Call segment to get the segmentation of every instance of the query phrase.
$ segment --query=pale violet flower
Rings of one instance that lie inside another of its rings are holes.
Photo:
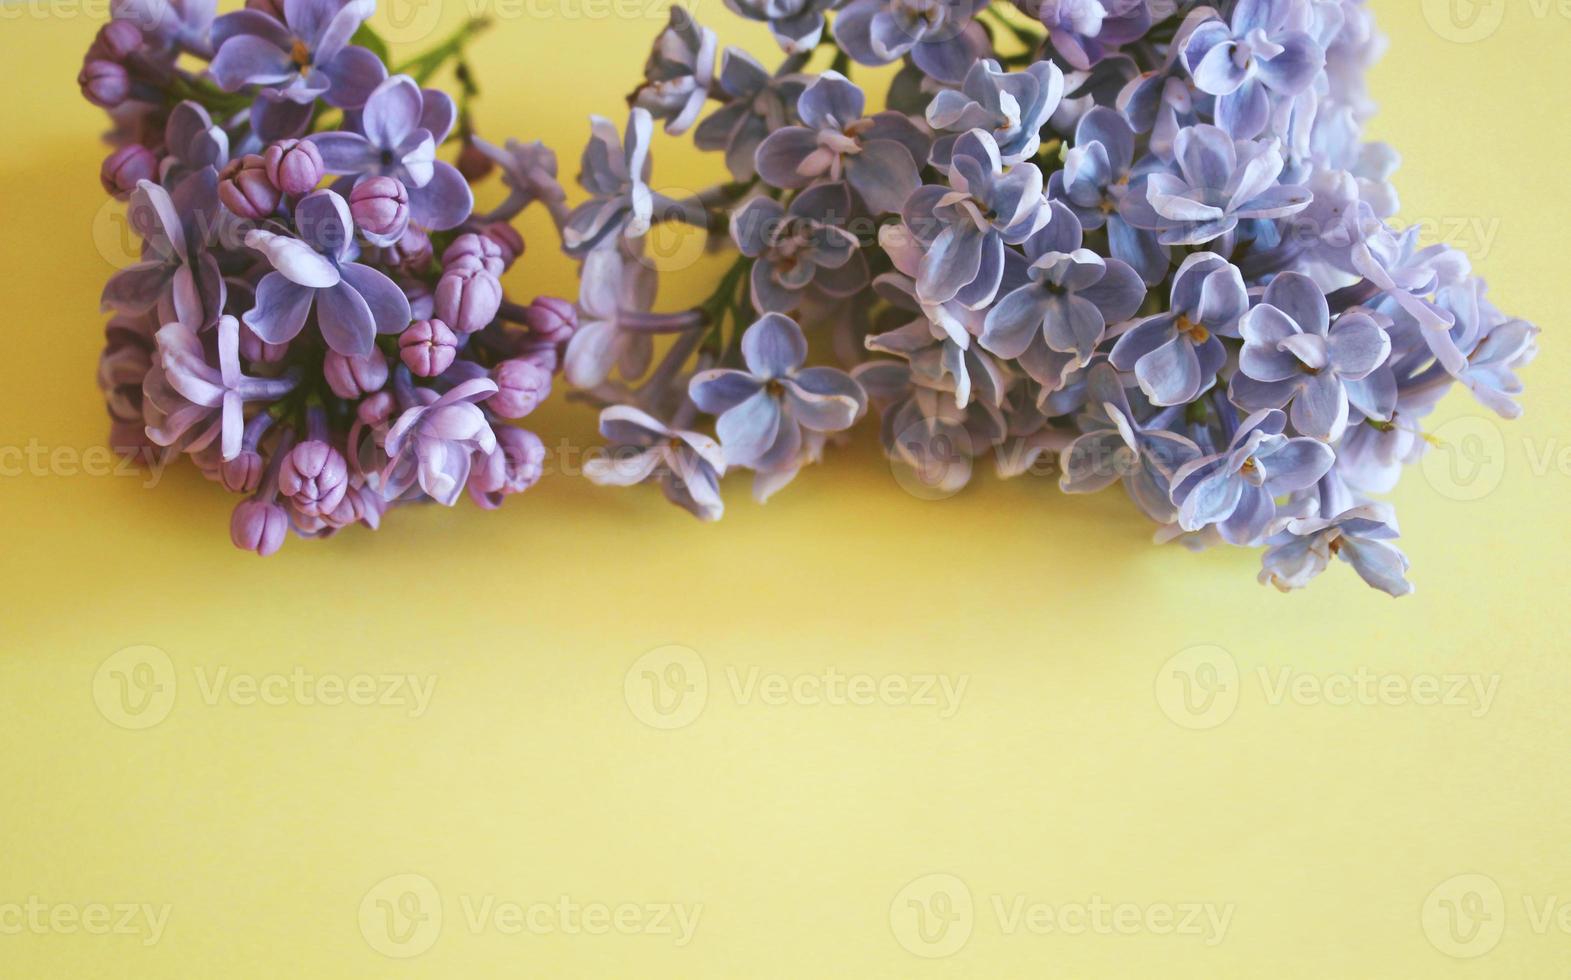
[[[970,66],[959,89],[943,89],[936,94],[926,109],[926,121],[935,131],[945,133],[935,141],[929,156],[933,165],[946,170],[957,137],[971,129],[982,128],[992,133],[1004,163],[1012,165],[1034,157],[1040,145],[1040,132],[1061,101],[1066,83],[1061,70],[1051,62],[1040,61],[1019,72],[1005,72],[994,59],[980,59]]]
[[[1312,280],[1289,271],[1276,277],[1265,290],[1262,301],[1241,318],[1239,329],[1245,342],[1240,357],[1240,369],[1231,382],[1230,395],[1245,410],[1289,407],[1293,428],[1301,434],[1330,442],[1339,438],[1347,426],[1350,402],[1368,418],[1389,419],[1398,395],[1389,374],[1373,374],[1391,352],[1391,343],[1377,315],[1356,307],[1331,320],[1325,296]]]
[[[1240,424],[1225,451],[1183,464],[1173,476],[1172,500],[1178,507],[1178,523],[1184,531],[1195,532],[1214,525],[1223,539],[1234,545],[1253,545],[1265,534],[1276,517],[1276,498],[1313,485],[1330,469],[1336,459],[1330,446],[1308,437],[1289,438],[1283,434],[1287,417],[1279,410],[1269,409],[1254,413]]]
[[[1268,548],[1263,556],[1260,580],[1284,591],[1302,587],[1325,570],[1333,556],[1350,564],[1366,583],[1393,596],[1409,595],[1414,589],[1405,576],[1409,563],[1407,558],[1391,541],[1399,536],[1395,521],[1386,508],[1377,505],[1365,504],[1350,508],[1331,518],[1293,518],[1286,521],[1282,529],[1268,539]]]
[[[1214,252],[1197,252],[1187,258],[1174,276],[1168,311],[1141,319],[1120,336],[1109,354],[1113,364],[1121,371],[1133,371],[1140,388],[1156,406],[1188,404],[1213,385],[1228,356],[1219,337],[1236,337],[1238,320],[1248,310],[1249,298],[1239,270]]]
[[[697,373],[690,382],[689,395],[701,410],[718,416],[716,428],[728,464],[764,471],[790,470],[800,466],[804,428],[817,432],[835,432],[849,427],[865,410],[866,396],[859,384],[843,372],[831,367],[802,367],[807,355],[807,342],[798,324],[784,315],[769,312],[744,332],[740,347],[746,369],[713,369]]]
[[[1093,493],[1121,480],[1130,497],[1153,520],[1168,524],[1178,517],[1170,496],[1176,470],[1200,456],[1200,449],[1188,438],[1163,428],[1173,421],[1173,412],[1160,413],[1143,424],[1134,414],[1117,371],[1103,361],[1090,368],[1086,394],[1086,411],[1079,421],[1083,433],[1061,452],[1061,490],[1070,493]]]
[[[1236,141],[1216,126],[1201,124],[1182,130],[1175,139],[1174,149],[1177,172],[1154,172],[1147,180],[1146,190],[1150,205],[1162,219],[1161,242],[1171,245],[1203,244],[1232,231],[1241,219],[1286,217],[1307,207],[1313,197],[1307,188],[1276,183],[1285,163],[1276,142]]]
[[[669,500],[703,520],[718,520],[724,512],[718,484],[726,469],[726,459],[719,445],[708,436],[670,427],[637,408],[617,404],[602,410],[599,426],[602,435],[614,442],[608,454],[588,460],[584,467],[585,476],[597,485],[631,486],[653,478]]]

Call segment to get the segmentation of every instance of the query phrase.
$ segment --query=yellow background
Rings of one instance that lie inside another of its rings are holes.
[[[1563,977],[1571,938],[1544,903],[1571,901],[1567,743],[1567,373],[1560,342],[1566,291],[1568,14],[1523,0],[1480,5],[1483,26],[1409,0],[1376,4],[1392,47],[1370,81],[1382,109],[1371,131],[1401,149],[1403,217],[1473,251],[1499,305],[1545,328],[1522,423],[1492,425],[1463,393],[1441,406],[1466,453],[1411,472],[1396,494],[1418,594],[1397,602],[1370,591],[1340,563],[1306,592],[1285,597],[1254,583],[1255,553],[1159,548],[1121,493],[1066,499],[1047,479],[983,480],[951,501],[920,501],[894,482],[868,431],[762,508],[730,479],[726,520],[706,527],[647,492],[602,489],[560,474],[494,513],[432,507],[394,513],[382,531],[289,545],[267,561],[237,553],[226,537],[232,498],[181,466],[148,488],[141,477],[74,473],[107,428],[93,378],[103,319],[95,307],[117,227],[97,185],[101,115],[79,99],[72,78],[97,22],[76,6],[6,8],[0,43],[9,89],[0,107],[0,261],[5,319],[0,370],[0,447],[43,447],[56,463],[8,468],[0,487],[0,977],[1040,976]],[[656,0],[496,0],[497,28],[474,44],[483,132],[548,140],[571,179],[592,111],[619,117],[665,6]],[[555,904],[563,895],[580,904],[673,903],[702,910],[695,936],[515,934],[470,919],[486,902]],[[206,690],[215,677],[288,675],[298,667],[321,679],[410,673],[437,683],[425,713],[397,706],[250,704]],[[998,907],[1088,905],[1095,898],[1148,913],[1200,903],[1232,912],[1225,936],[1011,931]],[[754,675],[824,676],[964,676],[960,706],[816,703],[807,688],[772,706],[734,690]],[[1403,686],[1454,673],[1496,685],[1489,704],[1327,703],[1327,696],[1276,693],[1282,670],[1321,679],[1365,675]],[[7,927],[29,900],[76,909],[129,902],[169,908],[160,937]],[[646,725],[645,681],[675,644],[701,657],[709,688],[696,719],[669,731]],[[532,251],[508,279],[516,295],[575,290],[542,214],[525,222]],[[531,421],[551,446],[593,444],[593,412],[557,398]],[[432,2],[377,19],[397,41],[417,42],[463,17],[463,4]],[[940,948],[911,933],[912,899],[942,912],[937,886],[974,907]],[[114,684],[139,657],[173,699],[138,717],[121,712]],[[441,919],[441,928],[383,956],[379,899]],[[696,186],[717,164],[660,136],[655,183]],[[696,12],[726,39],[768,51],[766,37],[708,0]],[[1178,668],[1228,688],[1205,714],[1185,715]],[[715,266],[703,263],[666,283],[670,303],[704,295]]]

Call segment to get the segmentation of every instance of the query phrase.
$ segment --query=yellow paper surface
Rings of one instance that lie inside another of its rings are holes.
[[[702,526],[648,491],[597,489],[575,474],[593,437],[593,412],[557,397],[533,418],[560,471],[496,513],[430,507],[392,513],[383,531],[289,545],[265,562],[229,546],[230,497],[183,466],[154,478],[108,468],[94,370],[102,334],[97,292],[125,251],[123,222],[96,185],[103,120],[72,84],[101,3],[4,6],[0,234],[6,320],[0,367],[0,845],[0,976],[21,978],[670,976],[1550,977],[1571,958],[1571,864],[1566,837],[1568,412],[1564,353],[1568,10],[1522,0],[1377,4],[1392,47],[1370,82],[1382,110],[1371,131],[1401,149],[1403,218],[1471,251],[1498,305],[1545,328],[1521,423],[1495,423],[1463,393],[1446,400],[1430,426],[1445,444],[1395,492],[1418,593],[1400,602],[1370,591],[1340,564],[1306,592],[1285,597],[1255,583],[1255,553],[1161,548],[1120,492],[1068,499],[1047,478],[979,482],[951,500],[923,500],[901,488],[866,431],[764,507],[751,503],[745,478],[727,481],[727,519]],[[476,10],[498,22],[474,47],[484,134],[547,140],[572,178],[591,112],[619,119],[666,5],[656,0],[426,0],[377,14],[397,50],[412,51]],[[530,213],[528,255],[507,279],[515,297],[576,290],[542,213]],[[719,165],[663,135],[655,147],[657,187],[701,187]],[[677,242],[663,304],[703,297],[721,266],[686,260]],[[708,0],[696,12],[724,38],[769,53],[767,36]]]

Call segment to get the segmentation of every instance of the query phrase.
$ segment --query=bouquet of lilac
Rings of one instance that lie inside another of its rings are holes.
[[[1395,595],[1411,591],[1390,508],[1374,501],[1426,447],[1422,420],[1455,382],[1505,418],[1519,414],[1517,369],[1535,354],[1536,328],[1496,310],[1463,254],[1393,227],[1395,153],[1360,136],[1371,107],[1362,76],[1383,45],[1361,0],[1229,0],[1216,8],[1171,0],[780,0],[726,0],[732,12],[767,24],[785,55],[773,72],[677,8],[655,43],[624,134],[597,117],[579,178],[591,199],[559,218],[566,251],[583,259],[579,331],[565,348],[565,377],[602,408],[601,430],[615,447],[587,470],[601,484],[659,483],[668,498],[706,520],[722,515],[719,479],[729,469],[752,470],[755,497],[766,499],[874,407],[887,454],[936,495],[957,491],[989,452],[1005,478],[1053,465],[1065,492],[1091,492],[1119,482],[1167,541],[1264,547],[1262,579],[1284,590],[1305,585],[1338,556],[1372,586]],[[689,311],[651,312],[655,278],[643,242],[653,224],[682,221],[734,245],[738,257],[709,300]],[[662,195],[651,187],[650,146],[654,122],[722,155],[733,180],[697,193]],[[876,113],[854,75],[897,64]],[[558,188],[536,167],[534,193],[558,200]],[[671,335],[659,362],[652,358],[656,334]]]
[[[508,221],[536,198],[515,192],[497,210],[477,216],[469,180],[493,168],[491,158],[544,151],[515,144],[508,154],[472,136],[468,101],[477,93],[462,55],[475,23],[434,49],[390,70],[384,44],[365,26],[372,0],[249,0],[245,9],[216,17],[212,0],[114,0],[111,17],[86,54],[79,80],[84,96],[110,113],[114,126],[101,175],[105,191],[127,203],[130,224],[142,241],[140,261],[114,274],[103,291],[103,306],[113,311],[99,373],[112,421],[112,444],[123,453],[186,453],[207,477],[244,496],[232,515],[233,543],[265,555],[278,550],[289,532],[316,538],[358,522],[374,528],[395,503],[430,500],[451,506],[466,489],[476,503],[489,509],[538,480],[546,452],[535,434],[500,422],[526,417],[549,393],[562,348],[577,324],[572,305],[547,296],[522,306],[506,299],[499,277],[525,250]],[[449,64],[461,86],[460,100],[421,84]],[[449,141],[461,141],[460,170],[436,156]]]

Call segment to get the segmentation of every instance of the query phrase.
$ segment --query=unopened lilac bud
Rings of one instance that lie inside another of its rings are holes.
[[[151,151],[141,144],[131,143],[117,149],[106,158],[101,167],[100,180],[106,192],[117,198],[123,199],[136,189],[138,181],[145,179],[153,179],[157,169],[157,159]]]
[[[451,328],[440,319],[424,319],[415,321],[399,336],[400,359],[416,376],[431,377],[439,375],[450,367],[456,356],[458,338]]]
[[[578,327],[577,308],[571,303],[558,297],[542,296],[534,299],[524,312],[523,317],[524,323],[536,338],[553,343],[562,343],[569,339]]]
[[[433,246],[426,232],[410,225],[397,241],[383,247],[381,257],[383,264],[393,269],[411,274],[419,274],[430,262],[433,255]]]
[[[445,271],[438,283],[434,298],[434,313],[458,334],[468,334],[484,328],[495,318],[503,298],[499,278],[482,268],[478,260],[460,262],[459,267]]]
[[[551,373],[531,361],[523,359],[511,359],[498,364],[492,376],[499,389],[487,399],[486,404],[499,416],[510,419],[521,418],[531,412],[548,397],[551,389]]]
[[[125,67],[113,61],[94,59],[85,62],[78,76],[78,83],[85,98],[94,105],[107,109],[114,109],[126,101],[131,92],[131,79]]]
[[[263,157],[268,178],[285,194],[297,197],[309,194],[320,183],[325,171],[325,164],[315,143],[308,140],[286,139],[272,143],[264,150]]]
[[[253,449],[243,449],[237,456],[221,463],[221,479],[224,486],[232,492],[248,494],[254,492],[259,484],[264,466],[263,458]]]
[[[374,429],[387,423],[390,419],[396,407],[395,400],[390,392],[382,391],[371,395],[361,401],[356,409],[356,418],[361,425]]]
[[[89,57],[122,63],[144,47],[144,32],[135,24],[125,19],[115,19],[101,27],[89,49]]]
[[[506,495],[525,491],[542,476],[546,452],[543,443],[534,433],[511,426],[497,426],[495,432],[497,447],[490,455],[475,457],[468,484],[471,497],[480,506],[490,509],[500,506]]]
[[[521,234],[511,225],[505,222],[492,222],[482,227],[480,234],[485,238],[498,246],[505,266],[510,266],[525,253],[525,243]]]
[[[495,169],[495,162],[483,151],[470,140],[465,139],[457,161],[457,168],[470,184],[474,184],[487,176]]]
[[[331,390],[340,397],[346,399],[357,399],[368,393],[380,390],[388,380],[389,370],[386,358],[378,351],[374,350],[365,356],[346,356],[330,350],[324,357],[323,374]]]
[[[443,252],[442,261],[445,270],[453,270],[466,267],[473,262],[493,276],[500,276],[505,270],[507,262],[502,247],[494,240],[478,233],[466,233],[458,236]]]
[[[276,553],[282,545],[288,530],[288,516],[284,509],[276,503],[253,499],[242,500],[236,507],[231,518],[231,538],[236,547],[265,556]]]
[[[258,220],[271,216],[277,210],[282,194],[268,177],[264,161],[260,155],[249,154],[226,163],[219,175],[218,196],[227,209],[237,216],[245,219]]]
[[[299,443],[285,456],[278,474],[278,487],[299,513],[315,516],[326,515],[335,509],[347,490],[348,480],[347,465],[342,455],[326,442],[314,439]]]
[[[378,245],[390,244],[399,240],[406,228],[409,220],[408,194],[402,182],[395,178],[383,176],[374,176],[360,182],[352,190],[349,197],[350,211],[356,225],[369,240]]]
[[[242,324],[240,331],[240,353],[247,360],[254,363],[275,363],[282,360],[288,352],[289,347],[288,343],[271,343],[264,341],[252,331],[249,326]]]

